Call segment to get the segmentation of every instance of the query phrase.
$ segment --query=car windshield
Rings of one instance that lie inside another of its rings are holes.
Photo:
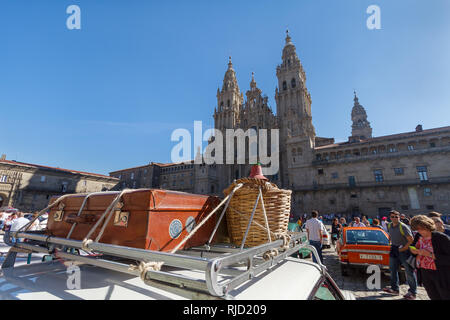
[[[381,230],[346,230],[346,244],[356,244],[377,245],[389,245],[389,241],[387,237],[383,233]]]

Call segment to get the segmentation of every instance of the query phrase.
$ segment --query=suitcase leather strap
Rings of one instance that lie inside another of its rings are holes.
[[[98,219],[98,217],[96,215],[92,214],[84,214],[80,216],[79,216],[76,214],[69,214],[64,217],[64,220],[65,222],[75,224],[73,223],[82,224],[90,224],[97,221]]]

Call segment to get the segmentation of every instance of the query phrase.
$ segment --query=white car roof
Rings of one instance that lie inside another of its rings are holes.
[[[136,300],[149,299],[153,300],[180,299],[185,299],[184,297],[147,285],[138,277],[114,271],[88,265],[80,265],[81,274],[81,289],[69,290],[67,286],[68,276],[66,267],[59,261],[37,263],[3,270],[3,274],[0,278],[0,299],[23,299],[27,300],[44,299],[59,299],[70,300],[87,299],[91,300],[118,299]],[[264,300],[271,299],[296,299],[300,300],[307,299],[321,275],[317,265],[311,262],[294,258],[288,258],[277,266],[259,275],[229,293],[236,299]],[[193,277],[202,273],[191,270],[181,270],[176,272]]]

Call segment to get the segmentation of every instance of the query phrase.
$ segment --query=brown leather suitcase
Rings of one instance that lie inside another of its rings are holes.
[[[218,205],[220,201],[217,197],[192,194],[174,191],[155,189],[137,189],[123,195],[110,220],[107,225],[99,242],[117,245],[160,251],[170,251],[187,236],[189,232]],[[91,229],[115,198],[118,193],[105,193],[89,197],[80,216],[77,215],[86,195],[72,195],[62,200],[60,204],[53,207],[49,213],[47,228],[47,234],[58,237],[66,238],[72,226],[76,223],[70,239],[83,240]],[[207,242],[214,228],[216,221],[215,213],[180,249],[202,245]],[[103,221],[89,239],[95,240],[103,224]],[[56,202],[56,197],[51,199],[50,203]]]

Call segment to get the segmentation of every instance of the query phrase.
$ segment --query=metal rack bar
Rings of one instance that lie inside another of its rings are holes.
[[[109,255],[130,259],[142,261],[162,261],[166,265],[178,267],[181,265],[186,268],[198,270],[205,270],[209,260],[203,258],[187,256],[180,254],[173,254],[165,252],[148,250],[122,246],[93,242],[87,246],[94,251]],[[50,237],[29,233],[18,233],[17,238],[25,238],[42,242],[44,244],[48,243],[70,247],[78,249],[83,249],[82,245],[82,241],[65,239],[65,238]]]
[[[235,288],[279,263],[299,249],[307,247],[318,258],[317,251],[311,245],[301,243],[302,234],[293,234],[287,248],[283,248],[284,241],[280,239],[241,251],[237,248],[223,248],[219,246],[217,250],[225,253],[208,259],[177,253],[171,253],[147,250],[94,242],[89,244],[89,249],[106,255],[140,261],[162,261],[166,265],[182,269],[189,269],[204,271],[204,279],[193,278],[168,271],[161,271],[147,270],[143,276],[144,282],[150,285],[180,294],[180,292],[190,297],[203,298],[208,297],[229,298],[228,293]],[[16,250],[26,250],[44,253],[51,253],[56,257],[71,260],[137,276],[141,275],[139,270],[130,267],[130,265],[102,258],[95,258],[68,253],[62,251],[50,252],[46,245],[53,244],[58,246],[82,249],[82,241],[47,236],[33,233],[19,232],[16,237],[36,240],[37,244],[17,243],[10,251],[11,257],[6,260],[2,268],[14,266]],[[278,255],[267,260],[262,259],[262,254],[273,249],[281,250]],[[245,266],[245,269],[235,269],[236,265]],[[324,272],[324,266],[320,263],[318,267]]]

